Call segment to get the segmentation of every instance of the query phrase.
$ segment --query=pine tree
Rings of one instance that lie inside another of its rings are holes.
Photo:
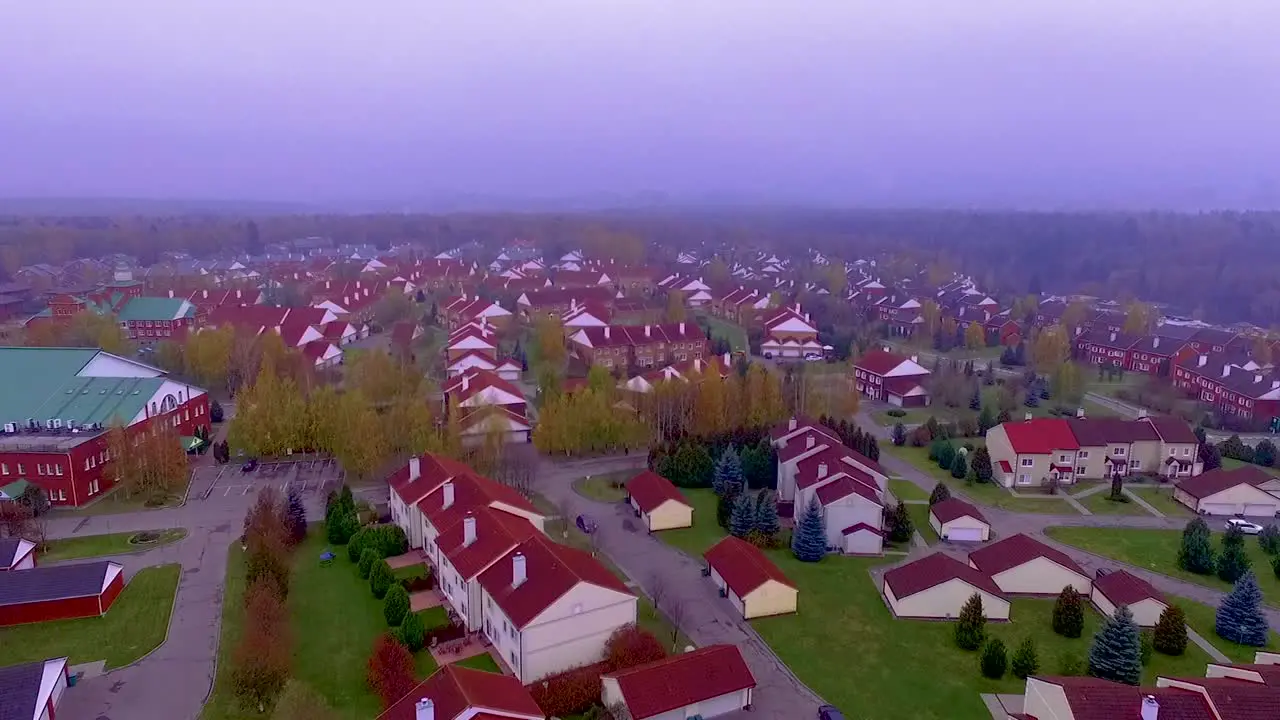
[[[987,483],[992,481],[993,477],[993,468],[989,451],[985,446],[979,446],[974,450],[971,464],[973,468],[974,474],[979,482]]]
[[[911,541],[915,531],[913,521],[904,502],[900,501],[888,511],[887,535],[890,542],[897,543],[906,543]]]
[[[823,517],[816,496],[810,502],[797,524],[792,541],[792,550],[795,557],[802,562],[819,562],[826,553],[826,534],[825,521]]]
[[[1059,595],[1054,606],[1052,623],[1054,632],[1067,638],[1079,638],[1083,632],[1084,622],[1084,612],[1082,599],[1078,592],[1071,586],[1066,586]]]
[[[1253,572],[1246,572],[1235,584],[1234,588],[1223,600],[1216,614],[1215,630],[1220,637],[1235,643],[1255,647],[1264,647],[1268,639],[1269,629],[1267,621],[1261,610],[1262,595]]]
[[[1182,655],[1186,648],[1188,639],[1185,616],[1181,608],[1176,605],[1171,605],[1162,612],[1154,630],[1152,644],[1154,649],[1163,654],[1175,656]]]
[[[1280,554],[1280,528],[1274,523],[1270,523],[1258,534],[1258,543],[1263,552],[1269,555],[1275,555]]]
[[[968,466],[963,454],[956,452],[950,468],[951,476],[956,479],[964,479],[968,470]]]
[[[937,459],[937,463],[939,467],[945,470],[950,470],[956,455],[956,449],[949,441],[945,441],[938,447]]]
[[[980,659],[980,669],[984,677],[992,679],[999,679],[1004,676],[1008,667],[1007,650],[1002,640],[993,637],[984,644]]]
[[[903,446],[906,441],[906,433],[904,425],[900,422],[897,422],[893,427],[891,439],[894,446],[899,447]]]
[[[962,607],[954,631],[955,643],[964,650],[977,650],[982,644],[985,639],[985,627],[986,619],[980,594],[974,592]]]
[[[712,486],[717,496],[736,495],[744,488],[744,475],[740,456],[734,447],[730,446],[723,451],[717,459],[713,475]]]
[[[1221,454],[1216,445],[1209,443],[1201,443],[1199,447],[1199,453],[1203,466],[1205,472],[1212,470],[1221,468],[1222,463]]]
[[[979,411],[981,408],[981,397],[979,389],[977,385],[975,385],[969,404],[969,408],[974,411]]]
[[[934,487],[929,498],[929,505],[931,506],[943,501],[951,498],[951,494],[949,489],[944,483],[939,482]]]
[[[1222,543],[1222,549],[1217,562],[1217,576],[1226,582],[1234,583],[1250,570],[1251,562],[1245,550],[1243,533],[1237,527],[1231,526],[1224,536]]]
[[[1215,558],[1208,526],[1202,518],[1197,517],[1189,522],[1183,531],[1178,558],[1179,567],[1187,571],[1203,575],[1213,574],[1215,567]]]
[[[307,528],[306,511],[299,493],[294,488],[290,488],[287,497],[286,516],[288,532],[291,544],[296,545],[300,543],[305,539]]]
[[[763,489],[759,494],[756,506],[755,531],[768,538],[775,538],[780,530],[780,524],[775,497],[772,493]]]
[[[877,439],[868,433],[868,442],[867,451],[865,455],[867,458],[875,462],[878,462],[880,458],[880,451]]]
[[[729,521],[729,531],[731,535],[740,538],[744,538],[755,529],[755,507],[748,493],[739,493],[734,502]]]
[[[1027,637],[1021,642],[1012,659],[1012,671],[1015,676],[1024,680],[1028,677],[1037,673],[1039,669],[1039,663],[1037,650],[1034,641],[1031,637]]]
[[[1133,686],[1139,685],[1142,673],[1140,632],[1131,612],[1126,605],[1119,605],[1110,618],[1105,618],[1102,626],[1094,637],[1089,654],[1088,671],[1092,676]]]
[[[996,425],[996,419],[989,406],[983,406],[978,417],[978,423],[979,435],[985,437],[987,431]]]

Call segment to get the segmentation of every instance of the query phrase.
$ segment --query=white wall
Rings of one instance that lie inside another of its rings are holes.
[[[860,495],[854,494],[823,508],[826,519],[826,535],[828,548],[840,548],[843,543],[843,529],[859,523],[865,523],[875,528],[880,528],[883,516],[883,509]]]
[[[521,680],[526,683],[570,668],[597,661],[603,657],[606,641],[617,628],[637,622],[637,597],[581,582],[545,610],[521,631],[524,653]]]

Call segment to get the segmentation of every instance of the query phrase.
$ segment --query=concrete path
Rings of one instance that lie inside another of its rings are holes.
[[[1189,627],[1187,628],[1188,639],[1202,649],[1216,662],[1230,664],[1232,661],[1201,635]]]
[[[1094,514],[1076,499],[1076,498],[1069,495],[1062,495],[1067,504],[1071,506],[1084,516],[1091,516]]]
[[[1147,502],[1138,495],[1126,487],[1122,487],[1122,492],[1132,501],[1154,516],[1160,518],[1166,518],[1165,514]]]

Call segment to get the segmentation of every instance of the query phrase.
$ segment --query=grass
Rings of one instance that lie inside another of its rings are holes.
[[[801,680],[834,705],[867,720],[908,717],[924,720],[984,720],[991,717],[978,695],[984,692],[1021,693],[1025,683],[1008,674],[1002,681],[982,678],[978,669],[978,653],[961,651],[954,644],[952,623],[899,620],[892,618],[867,571],[884,560],[833,556],[813,565],[796,561],[785,551],[771,551],[771,557],[800,589],[801,609],[799,614],[751,621],[754,627]],[[1086,614],[1086,630],[1080,639],[1067,639],[1053,633],[1051,628],[1052,600],[1014,599],[1010,622],[988,624],[989,635],[1002,639],[1012,653],[1025,636],[1036,640],[1042,674],[1054,674],[1063,653],[1084,660],[1100,618],[1094,612]],[[1156,656],[1144,674],[1144,682],[1154,682],[1156,674],[1202,676],[1209,657],[1192,645],[1183,657]],[[856,658],[856,662],[832,663],[833,657]]]
[[[493,673],[503,674],[496,661],[486,652],[452,663],[457,666]]]
[[[105,659],[107,670],[133,663],[160,645],[165,639],[181,571],[177,563],[141,569],[131,579],[105,616],[28,624],[0,629],[0,666],[67,656],[71,665]]]
[[[710,330],[710,334],[713,338],[717,336],[724,338],[729,342],[731,352],[741,352],[746,353],[748,349],[748,343],[747,332],[743,327],[707,313],[699,313],[698,317],[705,319]]]
[[[966,403],[957,409],[938,405],[922,408],[899,409],[906,413],[901,417],[889,416],[889,408],[872,413],[873,419],[881,426],[890,427],[899,422],[907,426],[925,424],[931,415],[941,422],[956,422],[965,417],[977,418],[980,412],[971,410]],[[1035,417],[1053,417],[1049,410],[1057,405],[1053,399],[1041,401],[1037,408],[1028,408],[1020,403],[1010,416],[1020,421],[1028,411]],[[1086,410],[1086,417],[1119,417],[1120,413],[1085,398],[1078,404]],[[982,402],[995,410],[998,406],[999,386],[983,386],[981,393]]]
[[[1141,505],[1126,498],[1127,501],[1113,501],[1109,499],[1110,495],[1110,490],[1103,490],[1077,500],[1079,503],[1096,515],[1151,516]]]
[[[1181,530],[1167,530],[1118,528],[1094,528],[1052,527],[1045,531],[1051,538],[1099,555],[1165,575],[1225,592],[1231,590],[1231,584],[1221,580],[1215,575],[1198,575],[1181,569],[1177,564],[1177,556],[1180,546]],[[1267,603],[1280,606],[1280,581],[1271,570],[1271,557],[1263,552],[1254,538],[1246,538],[1245,548]],[[1222,535],[1215,532],[1215,550]]]
[[[1233,458],[1224,458],[1221,459],[1222,463],[1222,468],[1228,470],[1232,470],[1247,466],[1257,467],[1268,473],[1276,476],[1280,476],[1280,468],[1270,468],[1245,462],[1241,460]]]
[[[907,509],[916,531],[920,533],[926,543],[931,545],[937,543],[939,539],[938,535],[929,522],[929,506],[920,504],[908,504]]]
[[[724,537],[726,533],[719,525],[716,518],[717,498],[711,489],[695,489],[685,488],[681,490],[694,509],[692,527],[666,530],[656,534],[660,539],[696,558],[700,558],[704,552]]]
[[[637,625],[651,633],[673,652],[693,644],[683,632],[676,632],[672,624],[659,612],[648,598],[642,595],[638,600],[637,609]],[[676,639],[672,644],[673,633]]]
[[[41,562],[49,562],[81,558],[114,555],[147,550],[176,542],[186,537],[187,531],[181,528],[148,531],[159,534],[159,540],[145,544],[131,544],[129,540],[139,533],[116,533],[75,537],[49,541],[40,557]]]
[[[1173,499],[1172,487],[1167,488],[1155,487],[1141,487],[1131,486],[1127,489],[1167,516],[1174,517],[1185,517],[1190,518],[1193,514],[1189,508]]]
[[[1096,368],[1091,374],[1089,366],[1081,366],[1082,377],[1086,379],[1085,384],[1086,392],[1091,392],[1108,397],[1117,397],[1118,391],[1140,387],[1150,377],[1144,373],[1127,372],[1123,375],[1123,379],[1119,379],[1114,376],[1099,381]]]
[[[616,472],[584,477],[574,481],[573,486],[575,492],[589,499],[605,503],[614,503],[621,502],[625,497],[626,493],[621,484],[636,474],[633,470]]]
[[[992,483],[975,483],[971,485],[961,480],[957,480],[928,459],[928,447],[915,448],[908,446],[896,447],[887,443],[882,446],[882,451],[909,463],[918,470],[936,480],[942,481],[956,493],[960,494],[977,503],[1016,512],[1063,514],[1076,514],[1075,510],[1059,497],[1030,498],[1015,496],[999,485]],[[958,443],[971,442],[977,446],[985,442],[980,438],[968,438]]]
[[[235,700],[231,684],[232,653],[243,631],[245,611],[242,599],[246,590],[246,569],[243,551],[239,543],[232,543],[228,551],[227,573],[223,597],[221,628],[217,660],[217,671],[212,692],[201,714],[201,720],[234,720],[244,716]],[[335,566],[341,561],[335,560]]]
[[[891,478],[888,482],[888,489],[897,499],[906,501],[915,500],[928,500],[930,494],[911,481],[895,478]]]
[[[1215,631],[1216,617],[1216,608],[1181,597],[1172,597],[1172,602],[1183,609],[1188,627],[1194,630],[1234,662],[1245,663],[1252,663],[1256,650],[1266,650],[1274,652],[1280,649],[1280,637],[1274,631],[1270,633],[1268,644],[1263,648],[1257,648],[1241,645],[1218,636]]]

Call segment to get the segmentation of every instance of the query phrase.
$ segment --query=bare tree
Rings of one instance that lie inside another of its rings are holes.
[[[648,592],[655,608],[661,608],[669,594],[666,580],[664,576],[655,571],[650,574],[648,580]]]
[[[0,501],[0,537],[30,538],[33,533],[31,509],[22,504],[9,500]]]
[[[684,599],[672,594],[668,599],[665,605],[662,609],[671,625],[671,640],[673,653],[679,649],[678,644],[681,625],[687,621],[688,610]]]

